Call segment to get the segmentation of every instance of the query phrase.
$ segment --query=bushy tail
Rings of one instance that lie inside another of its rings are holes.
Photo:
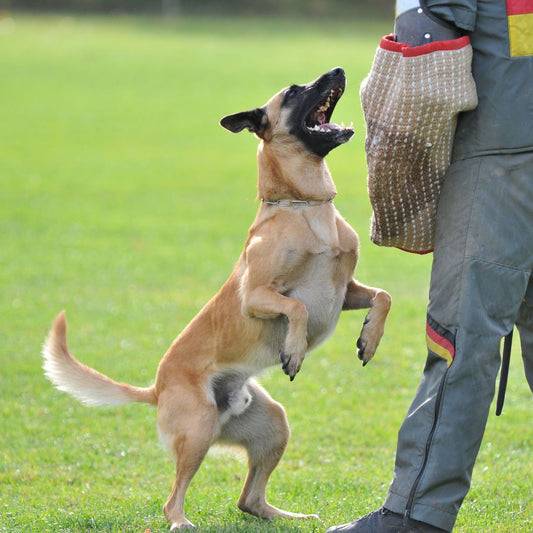
[[[43,346],[42,353],[44,360],[43,368],[46,376],[54,384],[57,389],[68,393],[87,405],[91,406],[110,405],[117,405],[132,402],[143,402],[156,405],[157,401],[153,386],[148,388],[141,388],[116,382],[103,374],[81,363],[70,354],[67,344],[67,324],[64,310],[56,317],[51,330]]]

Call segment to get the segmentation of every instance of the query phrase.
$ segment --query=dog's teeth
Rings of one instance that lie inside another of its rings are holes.
[[[325,132],[329,131],[328,128],[324,128],[320,125],[318,124],[314,126],[307,129],[311,130],[309,131],[320,132]]]
[[[324,112],[328,110],[331,104],[332,93],[330,93],[327,97],[326,102],[325,100],[324,104],[317,108],[317,111],[320,112]]]

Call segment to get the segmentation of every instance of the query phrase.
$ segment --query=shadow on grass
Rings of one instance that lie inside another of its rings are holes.
[[[169,531],[169,526],[163,517],[152,516],[136,517],[129,515],[126,510],[123,516],[111,515],[104,513],[96,513],[89,517],[85,511],[79,514],[72,513],[68,515],[53,513],[40,519],[39,531],[44,532],[48,531],[78,533],[86,532],[113,533],[165,533]],[[326,531],[327,527],[320,519],[265,521],[251,516],[238,514],[234,519],[227,517],[213,517],[211,524],[208,517],[200,524],[196,523],[196,530],[185,529],[182,531],[193,531],[197,533],[300,533],[304,532],[311,533]]]
[[[196,531],[199,533],[233,533],[237,532],[248,533],[281,533],[324,532],[328,527],[319,519],[315,519],[302,521],[298,520],[285,520],[281,521],[267,522],[249,517],[244,517],[232,523],[207,525],[204,527],[198,527]]]

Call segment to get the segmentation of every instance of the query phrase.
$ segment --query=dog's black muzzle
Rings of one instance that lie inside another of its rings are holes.
[[[290,119],[290,133],[302,141],[306,148],[317,156],[324,157],[334,148],[346,142],[352,137],[354,132],[352,126],[348,127],[331,122],[331,117],[337,103],[344,92],[346,84],[346,77],[343,69],[339,67],[333,69],[306,85],[294,85],[288,88],[285,94],[283,105],[292,108]]]

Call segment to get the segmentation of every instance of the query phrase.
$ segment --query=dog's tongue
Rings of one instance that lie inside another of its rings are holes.
[[[313,123],[315,123],[315,126],[309,128],[315,131],[321,131],[325,132],[330,131],[338,131],[344,128],[335,123],[328,123],[326,115],[323,111],[315,111],[311,118]]]
[[[341,128],[338,124],[334,123],[330,123],[326,122],[326,116],[324,112],[320,112],[316,113],[316,119],[320,127],[320,129],[325,130],[340,130]]]
[[[311,116],[310,118],[312,123],[319,125],[325,124],[327,120],[326,117],[325,113],[320,111],[315,111]]]

